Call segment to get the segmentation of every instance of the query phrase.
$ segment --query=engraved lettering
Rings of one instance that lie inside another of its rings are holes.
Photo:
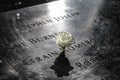
[[[26,58],[25,60],[21,61],[23,62],[23,64],[27,65],[31,65],[32,64],[29,60],[28,62]]]
[[[78,44],[73,45],[77,48],[80,48],[84,46],[82,45],[78,43]]]
[[[29,41],[33,44],[37,43],[38,42],[34,39],[29,39]]]
[[[72,46],[70,46],[69,45],[68,50],[74,50],[76,49]]]
[[[35,59],[39,62],[43,60],[39,57],[35,57]]]
[[[83,65],[79,62],[76,62],[75,65],[79,67],[81,69],[85,69],[87,67]]]
[[[35,39],[39,42],[41,42],[45,40],[42,38],[39,38]]]
[[[42,55],[44,60],[50,58],[46,55]]]
[[[43,36],[43,38],[46,40],[51,39],[47,36]]]

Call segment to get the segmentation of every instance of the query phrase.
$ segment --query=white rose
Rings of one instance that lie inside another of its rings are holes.
[[[59,32],[57,36],[56,37],[56,42],[60,47],[64,48],[70,46],[73,42],[73,38],[71,34],[67,32]]]

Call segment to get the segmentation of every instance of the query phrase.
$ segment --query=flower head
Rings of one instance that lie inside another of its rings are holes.
[[[67,32],[59,32],[57,36],[56,37],[56,42],[60,47],[64,48],[70,46],[73,42],[73,38],[71,34]]]

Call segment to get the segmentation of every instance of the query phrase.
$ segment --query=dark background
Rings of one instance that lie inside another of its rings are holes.
[[[56,0],[0,0],[0,12],[3,12],[13,10],[22,8],[35,5],[49,2],[54,1]]]

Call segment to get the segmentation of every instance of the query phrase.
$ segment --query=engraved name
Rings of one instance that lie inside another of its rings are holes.
[[[40,62],[47,60],[48,60],[53,57],[55,57],[59,55],[60,51],[55,51],[51,52],[45,55],[37,56],[33,58],[29,59],[25,59],[21,61],[26,65],[30,65]],[[86,40],[79,43],[76,43],[70,46],[66,49],[66,52],[69,52],[75,50],[79,48],[82,48],[91,44],[95,43],[95,39],[89,39],[91,40]],[[74,63],[79,67],[80,67],[78,64],[78,62]]]
[[[52,17],[51,19],[46,19],[39,21],[29,24],[27,24],[27,25],[22,22],[18,23],[18,25],[16,25],[16,28],[20,31],[18,32],[23,32],[23,30],[26,30],[35,28],[39,27],[40,29],[41,26],[46,25],[52,23],[59,22],[65,20],[70,19],[74,17],[80,16],[82,14],[78,11],[74,11],[76,12],[67,13],[67,14],[56,17]],[[44,26],[44,27],[45,27],[46,26]]]
[[[44,41],[49,40],[53,38],[58,34],[56,33],[52,33],[54,34],[47,35],[40,37],[35,38],[31,38],[27,40],[26,41],[32,44],[36,44]],[[11,47],[24,47],[28,46],[28,44],[24,42],[18,42],[20,43],[15,42],[17,43],[13,42],[11,45]]]

